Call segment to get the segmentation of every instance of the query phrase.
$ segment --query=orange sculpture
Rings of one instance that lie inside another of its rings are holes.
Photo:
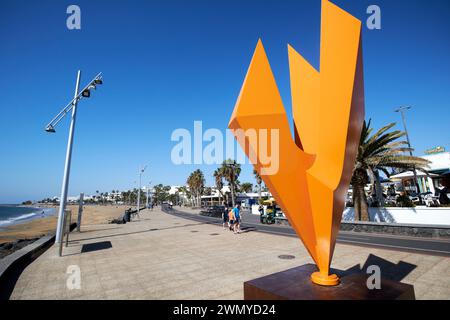
[[[256,155],[255,169],[261,174],[262,178],[317,265],[319,270],[311,275],[312,281],[317,284],[329,286],[339,284],[338,276],[329,273],[337,235],[339,230],[346,194],[350,181],[359,143],[360,134],[364,118],[364,95],[361,38],[361,22],[329,1],[322,0],[322,11],[320,63],[320,73],[289,45],[288,49],[295,141],[292,137],[287,116],[272,72],[261,41],[257,45],[229,124],[230,128],[248,157]],[[268,145],[278,142],[279,158],[278,171],[272,174],[265,174],[264,169],[267,165],[258,153],[259,142],[246,136],[239,138],[236,130],[277,130],[279,134],[279,141],[270,141],[274,137],[268,136]]]

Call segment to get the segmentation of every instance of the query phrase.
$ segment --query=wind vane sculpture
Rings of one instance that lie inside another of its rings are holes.
[[[258,43],[231,118],[229,126],[248,157],[252,154],[257,155],[254,165],[310,254],[320,271],[311,274],[311,280],[318,285],[330,286],[339,284],[339,278],[334,274],[330,274],[330,266],[340,225],[342,214],[356,156],[364,117],[364,93],[361,36],[361,21],[341,9],[327,0],[322,0],[322,9],[320,64],[320,73],[289,45],[288,49],[295,141],[292,137],[287,116],[271,69],[261,41]],[[278,143],[279,157],[278,171],[265,176],[264,169],[267,165],[258,153],[258,142],[245,136],[243,140],[238,137],[237,130],[279,130],[279,141],[269,141],[274,138],[268,137],[269,144]]]

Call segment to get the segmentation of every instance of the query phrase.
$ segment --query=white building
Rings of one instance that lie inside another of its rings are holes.
[[[430,163],[426,173],[416,169],[416,174],[420,193],[430,192],[434,195],[437,188],[450,183],[450,152],[439,152],[441,153],[429,154],[420,157],[430,161]],[[415,191],[414,176],[414,171],[407,171],[391,176],[389,180],[396,182],[397,189],[402,189],[410,192]]]
[[[202,202],[206,205],[216,205],[224,203],[224,197],[231,197],[231,191],[230,186],[226,185],[222,188],[220,194],[216,187],[211,187],[212,190],[211,195],[205,195],[201,196]],[[249,202],[256,202],[259,197],[259,193],[252,192],[246,193],[242,193],[240,192],[235,195],[236,197],[236,202],[241,204],[245,206],[249,206]],[[262,197],[271,197],[270,191],[269,193],[264,191],[260,193]]]
[[[439,153],[426,155],[421,157],[431,162],[430,167],[427,171],[437,174],[442,174],[449,171],[450,169],[450,152],[443,152]]]

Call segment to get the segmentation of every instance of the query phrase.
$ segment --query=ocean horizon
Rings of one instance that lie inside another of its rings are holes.
[[[50,216],[56,213],[56,208],[43,208],[30,206],[26,206],[21,204],[0,204],[0,228],[2,228],[21,223],[31,220],[44,217]]]

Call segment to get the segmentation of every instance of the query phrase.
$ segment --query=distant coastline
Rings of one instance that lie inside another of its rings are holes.
[[[55,207],[44,206],[38,205],[40,204],[34,205],[10,204],[0,204],[0,231],[8,227],[19,224],[28,222],[32,220],[51,216],[55,215],[57,211]]]
[[[50,214],[44,217],[38,214],[36,218],[22,220],[18,223],[10,224],[0,229],[0,246],[5,243],[16,243],[17,241],[35,239],[47,234],[54,234],[56,229],[58,206],[43,203],[30,206],[34,208],[38,207],[40,211],[47,209],[52,209],[55,214]],[[104,224],[108,223],[112,220],[117,218],[128,208],[127,206],[97,205],[86,205],[83,210],[82,227],[91,224]],[[71,210],[73,214],[73,221],[76,221],[78,209],[78,205],[68,205],[67,209]]]

